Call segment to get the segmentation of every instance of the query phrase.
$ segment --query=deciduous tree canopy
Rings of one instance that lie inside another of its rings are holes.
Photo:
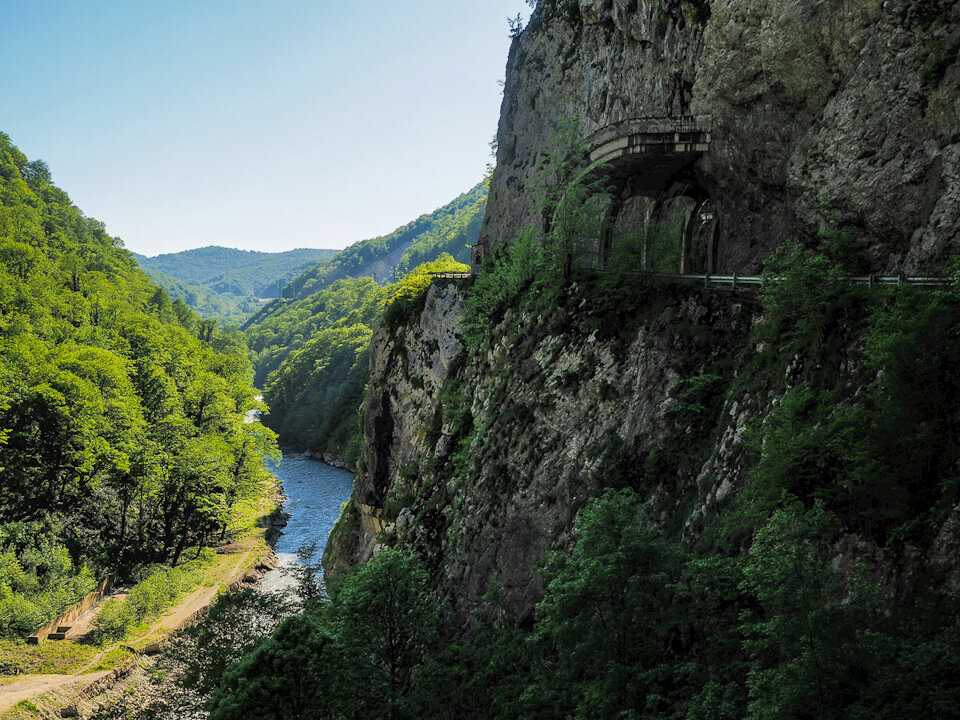
[[[0,375],[0,569],[0,634],[23,632],[53,616],[91,587],[94,576],[153,561],[177,561],[187,547],[206,543],[222,533],[238,500],[259,491],[263,477],[262,457],[276,452],[275,436],[263,426],[243,423],[244,413],[257,407],[243,341],[204,325],[181,301],[172,302],[166,291],[153,284],[119,240],[108,235],[101,223],[84,216],[52,182],[49,170],[41,161],[30,162],[0,133]]]

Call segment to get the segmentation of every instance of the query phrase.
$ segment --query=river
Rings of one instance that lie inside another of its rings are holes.
[[[312,459],[306,459],[298,455],[291,455],[269,468],[281,480],[286,500],[284,509],[289,515],[288,523],[279,538],[275,548],[279,563],[276,569],[266,573],[259,586],[265,590],[278,590],[290,585],[293,580],[282,571],[297,562],[296,553],[301,545],[318,540],[318,552],[322,555],[327,539],[340,513],[342,503],[349,499],[354,479],[352,473]]]

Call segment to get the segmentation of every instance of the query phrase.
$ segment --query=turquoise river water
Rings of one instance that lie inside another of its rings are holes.
[[[269,469],[281,480],[286,500],[284,509],[289,515],[288,523],[279,538],[275,548],[279,561],[278,567],[266,574],[260,584],[263,590],[275,590],[287,587],[292,581],[283,571],[297,561],[296,553],[300,546],[316,540],[321,554],[331,531],[341,511],[341,506],[349,497],[352,490],[353,478],[352,473],[315,460],[293,455],[274,465]]]

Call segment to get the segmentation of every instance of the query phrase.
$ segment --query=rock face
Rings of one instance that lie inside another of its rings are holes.
[[[613,122],[634,117],[710,116],[713,126],[710,148],[661,193],[665,198],[694,191],[708,195],[718,213],[715,260],[718,272],[754,270],[783,238],[812,239],[824,229],[850,230],[871,241],[868,258],[875,271],[918,271],[924,262],[958,240],[960,227],[960,4],[947,0],[540,0],[530,23],[511,48],[498,136],[497,164],[480,244],[483,253],[511,239],[522,226],[537,222],[531,183],[554,128],[563,116],[579,119],[584,136]]]
[[[543,590],[537,568],[551,550],[570,546],[573,519],[584,502],[605,487],[638,487],[658,523],[674,535],[695,543],[737,494],[751,465],[748,431],[771,413],[792,381],[790,361],[777,389],[740,378],[753,351],[749,333],[760,317],[755,298],[670,286],[623,294],[573,286],[548,302],[521,304],[497,319],[483,351],[465,349],[459,330],[464,295],[456,281],[435,281],[421,314],[374,333],[365,415],[365,452],[352,501],[327,545],[324,565],[329,571],[370,558],[383,543],[417,550],[465,620],[490,592],[520,619],[529,618]],[[499,131],[498,159],[480,243],[484,252],[510,240],[523,225],[538,221],[532,181],[556,123],[564,116],[579,118],[584,134],[636,116],[710,116],[713,134],[708,148],[655,198],[622,197],[625,212],[650,213],[655,206],[693,209],[696,192],[710,199],[718,217],[714,238],[716,271],[753,271],[785,237],[813,240],[826,230],[850,230],[871,240],[866,258],[875,270],[916,272],[960,239],[960,4],[949,0],[540,0],[532,21],[512,46]],[[959,532],[956,523],[944,525],[933,552],[949,574]],[[851,561],[878,553],[854,537],[843,552]],[[863,381],[838,376],[838,387]]]
[[[532,291],[497,318],[485,343],[468,349],[459,335],[466,289],[454,281],[434,281],[421,312],[375,332],[365,410],[365,454],[352,498],[327,544],[323,562],[328,573],[370,559],[384,544],[417,552],[465,626],[470,624],[474,611],[491,601],[523,623],[531,619],[544,590],[539,568],[552,551],[569,551],[574,540],[574,519],[585,502],[608,488],[633,487],[662,531],[692,549],[722,546],[729,551],[745,550],[752,533],[740,499],[758,467],[759,440],[770,417],[776,419],[790,390],[810,381],[804,370],[820,370],[822,357],[806,368],[800,355],[779,358],[755,330],[764,317],[756,295],[685,285],[639,286],[616,296],[602,281],[577,283],[546,299]],[[835,565],[846,573],[867,566],[892,596],[919,582],[936,582],[953,591],[960,587],[960,506],[931,513],[931,538],[888,546],[852,527],[837,540]],[[870,374],[859,360],[865,341],[863,312],[852,311],[830,331],[842,362],[829,368],[829,388],[850,400],[869,390]]]
[[[356,521],[353,527],[340,526],[327,546],[323,562],[327,571],[367,560],[373,554],[378,535],[395,519],[395,511],[385,519],[383,510],[389,496],[400,499],[406,492],[400,470],[417,464],[430,453],[428,431],[438,416],[436,404],[453,363],[464,349],[457,330],[462,311],[462,298],[455,287],[434,285],[430,290],[418,323],[397,328],[379,327],[371,340],[370,378],[364,408],[364,455],[356,481],[349,515]]]
[[[529,615],[543,593],[537,567],[551,549],[562,548],[571,540],[572,520],[585,500],[637,468],[624,466],[638,457],[655,457],[663,439],[691,431],[689,419],[670,413],[679,379],[699,375],[745,343],[755,311],[752,304],[695,290],[664,289],[640,317],[624,317],[617,327],[594,326],[596,318],[588,304],[559,308],[549,317],[520,310],[509,312],[495,329],[493,346],[483,356],[467,353],[457,332],[462,310],[461,294],[454,284],[430,289],[425,309],[414,322],[374,334],[365,424],[365,467],[356,480],[351,527],[339,527],[331,537],[323,563],[328,570],[368,559],[382,542],[412,548],[428,558],[439,582],[465,617],[492,590],[521,618]],[[681,475],[658,475],[647,490],[651,505],[666,524],[696,522],[706,497],[719,504],[712,476],[694,501],[691,483],[712,446],[702,438],[690,437],[691,459]],[[736,477],[736,442],[729,442],[725,464]],[[710,389],[718,399],[727,380],[717,378],[720,386]]]

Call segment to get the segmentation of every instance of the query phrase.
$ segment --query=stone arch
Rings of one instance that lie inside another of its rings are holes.
[[[694,177],[677,178],[657,196],[652,214],[652,222],[655,231],[661,234],[660,242],[667,248],[660,248],[661,259],[658,268],[656,260],[657,252],[653,251],[649,254],[654,261],[650,269],[662,272],[676,272],[680,274],[713,274],[715,267],[716,250],[715,240],[719,214],[710,193]],[[663,256],[666,251],[668,261],[665,266]]]
[[[644,269],[660,273],[673,274],[682,272],[684,265],[684,239],[689,218],[696,202],[690,195],[688,183],[673,181],[655,194],[651,203],[645,227]]]
[[[641,172],[612,177],[600,245],[596,250],[599,257],[599,267],[608,267],[615,241],[622,244],[615,250],[634,268],[672,274],[713,274],[717,262],[715,240],[719,214],[710,194],[692,174],[681,173],[655,191],[651,191],[648,178]]]
[[[611,216],[607,229],[608,238],[604,248],[608,258],[615,251],[620,262],[625,264],[629,269],[638,271],[645,269],[647,260],[647,235],[656,198],[645,195],[637,195],[626,193],[618,199],[615,216]]]
[[[715,245],[716,229],[718,221],[718,215],[715,204],[709,196],[705,195],[696,204],[693,210],[687,218],[684,230],[681,274],[713,274],[715,266],[716,249]]]
[[[617,231],[626,198],[626,187],[627,183],[624,179],[613,178],[608,189],[609,201],[604,210],[604,214],[601,223],[601,231],[599,253],[599,263],[601,268],[606,268],[610,260]]]
[[[710,196],[696,177],[695,161],[710,148],[712,121],[707,117],[678,116],[630,118],[601,128],[584,140],[589,149],[591,165],[582,172],[589,174],[600,173],[608,187],[604,193],[608,199],[601,213],[599,232],[583,250],[580,262],[583,266],[606,269],[615,251],[619,262],[665,273],[712,272],[716,250],[713,246],[717,209],[703,204]],[[702,221],[703,214],[713,217],[707,224]],[[549,219],[545,218],[544,226],[549,228]]]

